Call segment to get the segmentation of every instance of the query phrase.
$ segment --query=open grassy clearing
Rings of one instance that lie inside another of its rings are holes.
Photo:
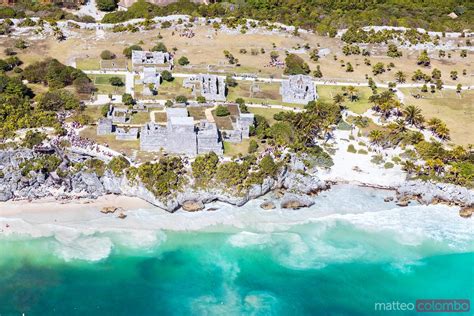
[[[241,143],[233,143],[224,141],[224,155],[230,157],[231,157],[248,154],[248,149],[250,141],[250,139],[243,139]]]
[[[178,96],[182,95],[187,97],[189,99],[195,99],[193,98],[191,90],[183,87],[183,78],[174,78],[174,80],[170,82],[164,80],[158,89],[158,98],[163,99],[174,99]]]
[[[343,103],[349,110],[354,112],[358,114],[362,114],[372,107],[372,105],[368,100],[372,93],[371,89],[368,87],[360,87],[356,86],[357,91],[358,100],[352,102],[346,98],[346,99]],[[320,85],[322,86],[317,86],[317,92],[321,101],[329,103],[333,103],[333,97],[337,94],[343,94],[342,86],[324,86]],[[380,92],[384,90],[379,88]]]
[[[277,121],[274,119],[274,115],[283,111],[284,110],[279,109],[267,108],[262,108],[250,107],[248,108],[250,112],[256,114],[254,115],[259,115],[263,116],[267,120],[270,125],[274,124]]]
[[[121,75],[111,75],[102,74],[98,75],[88,75],[88,76],[92,81],[97,89],[97,93],[102,94],[121,94],[125,93],[125,86],[112,86],[109,81],[111,77],[119,77],[125,84],[125,76]]]
[[[96,58],[77,58],[76,61],[76,68],[83,70],[100,70],[100,59]]]
[[[401,89],[405,96],[405,104],[412,104],[421,108],[423,114],[427,120],[433,117],[439,118],[445,122],[450,130],[451,138],[454,143],[463,145],[474,144],[474,91],[463,91],[460,97],[455,91],[449,90],[436,91],[433,95],[429,92],[425,93],[421,93],[422,98],[416,99],[411,94],[421,94],[419,89],[413,89]]]
[[[187,108],[188,110],[189,116],[193,117],[194,120],[197,121],[201,120],[206,118],[205,113],[206,107],[196,106],[191,106]]]
[[[167,121],[167,116],[166,112],[156,112],[154,113],[155,117],[155,122],[160,123],[166,123]]]
[[[134,112],[131,118],[131,124],[144,124],[150,121],[150,116],[149,112],[136,112],[135,114]]]
[[[95,141],[99,144],[106,145],[112,149],[116,151],[124,154],[130,157],[134,151],[139,151],[139,140],[133,141],[122,141],[116,140],[114,135],[97,135],[96,126],[89,126],[80,132],[80,136],[86,138],[91,139]]]

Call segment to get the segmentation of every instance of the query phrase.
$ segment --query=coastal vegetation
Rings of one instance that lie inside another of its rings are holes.
[[[357,31],[359,27],[367,25],[381,25],[402,26],[410,28],[415,28],[419,27],[437,31],[460,31],[473,25],[472,4],[466,0],[459,1],[449,0],[442,3],[430,0],[428,5],[425,1],[417,0],[409,2],[404,2],[389,0],[374,2],[364,1],[356,3],[336,0],[332,1],[315,0],[309,1],[302,0],[278,2],[274,0],[252,1],[232,1],[224,3],[218,2],[207,5],[194,4],[188,1],[181,1],[161,7],[142,1],[135,2],[127,11],[120,11],[109,13],[104,17],[103,22],[108,23],[117,23],[136,18],[149,18],[174,14],[187,14],[192,16],[215,17],[224,17],[223,23],[231,27],[238,25],[244,25],[245,18],[274,22],[279,22],[298,27],[314,30],[322,34],[335,35],[337,29],[351,26]],[[395,35],[382,33],[376,36],[357,34],[364,37],[353,42],[364,42],[364,38],[376,38],[377,42],[381,42]],[[422,35],[414,34],[409,34],[410,41],[423,40]],[[458,16],[455,20],[446,15],[453,12]]]

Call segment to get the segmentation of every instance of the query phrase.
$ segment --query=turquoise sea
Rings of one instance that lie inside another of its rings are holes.
[[[115,229],[80,230],[85,226],[94,227],[103,225],[101,221],[82,222],[74,239],[69,231],[74,225],[68,223],[68,235],[60,224],[36,226],[50,229],[45,234],[0,236],[0,315],[169,315],[381,315],[416,315],[415,311],[376,312],[375,303],[413,303],[418,299],[474,299],[474,220],[460,218],[455,209],[444,206],[415,206],[400,208],[382,201],[387,192],[341,187],[320,197],[320,204],[306,211],[261,211],[256,201],[237,211],[229,206],[212,213],[202,214],[187,219],[201,222],[204,217],[221,216],[220,212],[232,212],[234,222],[240,215],[247,218],[233,225],[226,221],[183,231],[166,228],[148,231],[142,238],[153,242],[137,242],[141,235]],[[308,217],[311,212],[316,215],[309,220],[293,222],[289,219]],[[163,219],[150,217],[146,222],[159,221]],[[257,220],[263,225],[251,225],[252,220]],[[258,213],[259,217],[248,217],[252,212]],[[181,221],[179,214],[168,214]],[[102,257],[93,256],[102,252]]]

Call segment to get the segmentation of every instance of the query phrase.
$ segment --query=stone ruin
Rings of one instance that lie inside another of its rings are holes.
[[[116,140],[131,141],[136,140],[138,137],[138,133],[139,129],[137,128],[125,128],[117,127],[115,131]]]
[[[171,70],[173,65],[173,60],[171,55],[167,52],[161,52],[141,51],[137,51],[133,50],[132,53],[132,65],[134,71],[139,71],[148,66],[155,66],[156,69],[161,71],[164,70]]]
[[[294,75],[289,77],[287,80],[283,80],[281,85],[280,92],[282,96],[282,101],[287,103],[306,104],[311,101],[313,101],[317,98],[316,89],[313,81],[310,76],[302,75]]]
[[[193,94],[196,94],[197,91],[199,91],[201,96],[205,97],[207,101],[226,101],[226,87],[225,78],[221,76],[205,74],[200,74],[198,75],[189,77],[184,80],[183,85],[185,88],[189,88],[193,89]]]
[[[193,156],[199,154],[204,154],[212,151],[219,155],[223,155],[223,147],[216,124],[203,120],[196,126],[192,117],[188,117],[188,113],[186,108],[167,108],[167,122],[166,126],[160,125],[153,122],[149,122],[141,129],[140,136],[140,149],[144,151],[159,151],[162,149],[170,153],[179,154],[185,154]]]
[[[143,67],[143,71],[140,74],[140,78],[141,79],[137,80],[137,84],[143,84],[143,89],[142,94],[145,95],[151,95],[153,94],[153,90],[157,92],[159,87],[161,83],[161,77],[160,73],[158,73],[155,67]],[[154,88],[150,90],[150,84]]]
[[[113,124],[114,123],[123,123],[121,124],[128,122],[130,119],[129,109],[117,108],[113,106],[109,106],[109,111],[107,114],[107,118],[111,120]]]
[[[112,120],[107,118],[103,118],[98,121],[97,130],[97,135],[107,135],[112,134],[113,128]]]
[[[240,108],[238,104],[228,104],[227,107],[231,113],[231,117],[233,117],[232,124],[232,130],[222,130],[223,139],[229,142],[236,143],[240,143],[244,139],[248,139],[250,135],[250,127],[254,125],[254,121],[255,117],[253,113],[241,113]]]

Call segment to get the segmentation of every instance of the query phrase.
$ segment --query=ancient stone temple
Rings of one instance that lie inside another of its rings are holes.
[[[172,57],[169,53],[165,52],[138,51],[132,51],[132,65],[134,71],[141,71],[144,67],[155,66],[155,69],[160,71],[165,70],[171,70],[173,63]]]
[[[183,85],[184,87],[193,89],[194,94],[198,93],[202,96],[206,98],[207,101],[226,101],[226,87],[225,78],[221,76],[205,74],[200,74],[195,76],[192,76],[184,80]]]
[[[196,125],[192,117],[188,117],[188,113],[186,108],[166,108],[167,118],[167,122],[166,126],[161,125],[151,122],[147,123],[141,130],[140,135],[140,149],[144,151],[158,151],[163,150],[170,153],[192,155],[207,153],[212,151],[219,155],[223,155],[223,147],[216,124],[203,120]]]
[[[281,85],[280,92],[283,102],[301,104],[306,104],[311,101],[314,101],[317,97],[315,86],[313,81],[310,76],[302,75],[294,75],[289,77],[287,80],[283,80]]]

